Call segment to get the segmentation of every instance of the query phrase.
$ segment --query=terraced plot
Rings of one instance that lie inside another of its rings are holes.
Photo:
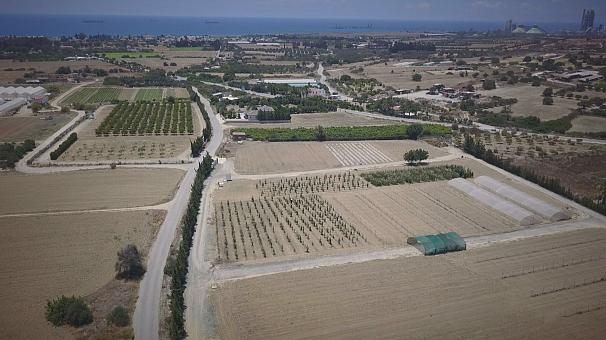
[[[359,165],[376,164],[393,162],[394,161],[371,144],[366,142],[356,142],[354,143],[335,143],[327,144],[326,146],[336,159],[344,166],[352,166]]]

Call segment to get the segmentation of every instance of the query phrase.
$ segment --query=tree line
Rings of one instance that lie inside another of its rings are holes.
[[[186,281],[189,267],[188,260],[192,245],[202,196],[202,192],[204,188],[204,182],[210,175],[214,167],[214,159],[207,153],[199,164],[190,195],[188,206],[181,225],[182,237],[175,260],[168,272],[171,277],[170,296],[169,295],[170,314],[168,321],[169,334],[171,339],[184,339],[187,335],[184,325],[184,315],[185,307],[184,294],[187,282]]]
[[[594,200],[588,197],[575,194],[568,188],[561,184],[560,180],[556,178],[541,175],[530,169],[512,164],[512,162],[497,155],[491,149],[486,149],[483,143],[466,133],[463,146],[463,151],[498,167],[532,182],[542,187],[576,202],[590,209],[602,214],[606,214],[606,200]]]
[[[56,160],[73,144],[77,141],[78,137],[77,138],[77,133],[73,132],[69,136],[66,140],[59,145],[58,148],[51,152],[50,155],[51,160]]]

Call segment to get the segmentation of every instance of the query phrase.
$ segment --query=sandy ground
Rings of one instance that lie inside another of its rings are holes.
[[[543,120],[551,120],[560,118],[569,114],[572,110],[577,108],[577,101],[558,97],[553,97],[554,105],[542,105],[543,98],[542,94],[545,88],[544,86],[534,87],[529,85],[515,86],[508,86],[499,82],[500,87],[494,90],[486,91],[479,91],[482,95],[489,96],[499,96],[505,98],[517,98],[518,102],[511,106],[512,116],[535,116]],[[500,112],[501,108],[496,108],[491,111]]]
[[[232,144],[227,148],[230,154],[235,154],[235,169],[238,174],[265,174],[335,168],[345,166],[385,163],[403,161],[404,153],[412,149],[422,148],[430,152],[430,159],[446,155],[447,153],[426,143],[417,141],[370,141],[366,142],[291,142],[246,142],[242,145]]]
[[[389,121],[342,112],[333,112],[329,113],[311,113],[291,115],[291,122],[279,123],[249,123],[245,121],[236,123],[228,122],[229,125],[236,127],[276,128],[277,127],[289,128],[302,127],[316,127],[320,125],[324,127],[347,126],[368,126],[387,125],[398,124]]]
[[[71,338],[68,328],[55,328],[46,322],[44,315],[46,300],[61,295],[87,295],[96,291],[113,279],[117,251],[127,244],[134,243],[145,254],[149,248],[165,213],[164,211],[142,211],[134,212],[73,214],[64,216],[53,216],[14,218],[0,218],[0,265],[2,274],[0,281],[2,304],[0,316],[0,339],[60,339]],[[105,315],[94,315],[96,319]]]
[[[602,117],[590,116],[579,116],[572,121],[572,128],[567,132],[602,132],[606,131],[606,118]]]
[[[33,175],[26,175],[14,173],[0,174],[0,186],[4,195],[0,203],[0,214],[95,209],[101,209],[131,207],[153,205],[169,201],[184,172],[176,169],[121,169],[111,170],[95,170],[64,173]]]
[[[75,114],[52,114],[53,120],[41,120],[42,114],[38,117],[26,117],[22,116],[4,117],[0,117],[0,142],[21,142],[26,139],[33,139],[37,141],[43,140],[55,132],[75,117]]]
[[[95,130],[109,114],[114,106],[106,106],[98,112],[94,120],[88,120],[82,123],[77,129],[78,137],[78,141],[71,146],[58,160],[67,162],[82,161],[123,160],[146,159],[171,159],[179,157],[190,148],[190,142],[195,136],[200,134],[200,121],[194,107],[192,109],[194,128],[194,135],[161,136],[120,136],[96,137]]]
[[[605,264],[605,258],[600,255],[606,248],[606,231],[593,229],[513,242],[481,249],[435,257],[415,257],[301,271],[223,283],[210,293],[218,322],[218,336],[224,339],[245,338],[254,339],[299,338],[378,339],[389,338],[556,338],[560,339],[601,337],[606,316],[603,272],[594,269]]]

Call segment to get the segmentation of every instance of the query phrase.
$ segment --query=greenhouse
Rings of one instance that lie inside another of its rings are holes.
[[[475,182],[481,186],[510,200],[517,203],[522,206],[543,216],[553,222],[570,219],[570,215],[554,206],[543,201],[504,183],[498,181],[488,176],[481,176],[475,179]]]
[[[475,184],[462,178],[456,178],[448,182],[449,185],[471,197],[478,202],[488,206],[513,219],[523,226],[533,225],[538,223],[542,220],[537,215],[515,204],[500,197],[493,193],[481,188]]]
[[[408,238],[408,243],[414,246],[421,251],[424,255],[429,256],[465,250],[466,248],[466,241],[455,232],[449,232],[442,234],[421,236]]]

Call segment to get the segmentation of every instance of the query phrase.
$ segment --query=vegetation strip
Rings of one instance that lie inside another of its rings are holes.
[[[529,169],[514,165],[509,161],[493,153],[493,151],[485,148],[481,140],[477,140],[472,136],[466,133],[463,146],[463,151],[515,175],[519,176],[559,195],[563,196],[601,214],[606,214],[606,202],[593,199],[573,193],[572,191],[561,184],[559,179],[540,175]]]
[[[16,163],[24,157],[28,152],[32,151],[35,147],[35,140],[28,139],[19,145],[12,143],[8,143],[0,144],[0,169],[10,168],[14,168]]]
[[[470,169],[457,165],[445,165],[443,166],[409,169],[391,170],[372,172],[360,174],[364,179],[376,186],[385,186],[405,184],[416,183],[429,182],[445,180],[449,180],[455,178],[468,178],[473,177],[473,173]]]
[[[294,141],[337,141],[360,140],[387,140],[416,139],[417,136],[410,133],[411,126],[403,125],[387,125],[383,126],[336,127],[300,128],[293,129],[287,128],[272,128],[268,129],[260,128],[240,128],[233,130],[236,132],[244,132],[249,137],[255,140],[275,142]],[[449,128],[441,125],[427,124],[422,125],[422,134],[434,136],[446,135],[451,133]]]
[[[56,160],[73,144],[77,141],[78,137],[77,138],[77,133],[73,132],[69,136],[65,141],[60,144],[58,148],[50,153],[50,156],[51,160]]]

